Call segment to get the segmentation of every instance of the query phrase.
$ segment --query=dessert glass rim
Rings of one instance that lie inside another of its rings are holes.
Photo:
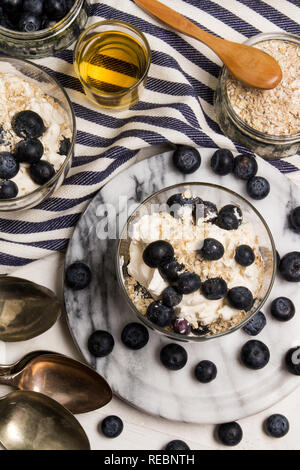
[[[46,36],[50,33],[54,36],[59,33],[61,33],[63,28],[69,26],[69,21],[73,19],[77,13],[81,6],[84,0],[75,0],[75,2],[71,9],[66,16],[65,16],[59,21],[52,26],[36,31],[32,32],[28,32],[16,31],[0,26],[0,32],[3,31],[6,35],[13,38],[22,40],[25,38],[29,40],[36,39],[41,39]]]
[[[226,87],[225,86],[224,103],[231,118],[241,131],[245,133],[249,136],[255,136],[256,139],[265,142],[266,140],[272,143],[277,143],[281,144],[286,143],[297,143],[300,139],[300,132],[288,135],[268,134],[260,131],[250,126],[242,120],[234,110],[229,99]],[[282,40],[286,42],[295,43],[300,46],[300,36],[286,32],[268,32],[266,33],[260,33],[251,37],[244,42],[245,45],[253,46],[261,42],[264,42],[270,40]],[[224,65],[221,72],[221,80],[223,80],[225,85],[228,77],[228,70]]]
[[[267,300],[270,294],[274,284],[277,266],[276,255],[276,248],[272,233],[267,223],[264,218],[256,208],[245,198],[234,191],[217,184],[202,182],[182,182],[169,186],[158,191],[149,196],[143,201],[139,205],[128,218],[121,232],[117,245],[115,257],[115,266],[118,283],[129,306],[139,319],[151,329],[159,332],[170,339],[182,342],[202,342],[218,338],[232,333],[240,329],[251,320],[256,313],[261,309]],[[209,187],[218,190],[224,191],[240,200],[245,204],[249,206],[252,211],[256,214],[263,224],[269,238],[272,247],[273,263],[273,267],[271,279],[266,293],[264,297],[257,306],[250,316],[244,319],[238,324],[226,331],[208,336],[202,336],[182,335],[165,329],[154,324],[144,315],[138,310],[126,291],[125,284],[123,279],[122,268],[120,261],[120,250],[123,239],[123,235],[139,210],[152,199],[165,192],[183,186],[188,188],[195,186]]]
[[[121,20],[115,20],[105,20],[94,23],[87,28],[82,32],[78,38],[74,48],[73,59],[74,57],[74,63],[76,63],[79,51],[79,47],[85,35],[91,31],[91,30],[100,26],[111,25],[120,25],[129,29],[133,31],[142,38],[145,44],[147,52],[147,62],[144,73],[140,79],[130,87],[124,91],[107,93],[105,95],[101,93],[98,89],[87,83],[82,77],[80,73],[78,73],[78,77],[80,81],[85,87],[93,92],[99,96],[105,97],[110,96],[114,97],[117,96],[121,96],[128,93],[133,90],[139,87],[139,86],[145,79],[148,75],[152,59],[152,54],[151,50],[150,45],[146,37],[142,31],[129,23]]]
[[[18,196],[12,199],[0,199],[0,210],[1,208],[1,203],[17,202],[25,200],[30,196],[38,193],[44,189],[50,187],[61,175],[64,171],[68,163],[72,157],[76,140],[77,129],[76,126],[76,119],[75,114],[72,103],[67,93],[54,76],[45,71],[43,67],[32,62],[28,60],[16,58],[11,56],[4,56],[0,58],[0,62],[19,62],[27,64],[41,71],[49,77],[60,90],[65,97],[68,104],[69,108],[72,118],[72,133],[71,144],[68,153],[65,157],[64,161],[59,169],[51,179],[46,183],[40,186],[33,191],[29,193],[22,196]]]

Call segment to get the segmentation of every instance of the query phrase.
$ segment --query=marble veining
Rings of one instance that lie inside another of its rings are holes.
[[[214,149],[200,149],[203,164],[196,173],[186,177],[173,168],[170,152],[137,163],[116,176],[97,194],[78,223],[68,249],[66,265],[78,260],[84,261],[91,267],[93,274],[92,284],[86,290],[74,292],[65,287],[64,292],[68,320],[73,337],[87,362],[106,378],[116,394],[132,405],[149,413],[174,420],[199,423],[218,423],[239,419],[256,413],[272,405],[293,391],[300,383],[300,378],[287,373],[283,364],[284,355],[289,348],[300,344],[300,311],[289,323],[281,323],[270,317],[269,310],[271,300],[280,295],[290,297],[296,305],[300,305],[300,285],[289,283],[277,276],[272,292],[263,309],[269,323],[257,338],[266,343],[271,350],[271,362],[261,371],[251,371],[239,363],[239,352],[243,344],[251,338],[241,330],[221,338],[198,344],[184,342],[189,358],[186,367],[180,371],[170,373],[159,362],[159,352],[162,346],[171,341],[151,331],[149,344],[141,351],[129,351],[120,341],[121,331],[126,324],[135,319],[119,289],[115,273],[115,260],[116,240],[99,240],[97,233],[105,227],[106,219],[101,208],[102,203],[112,204],[116,209],[117,216],[110,217],[116,227],[125,225],[124,202],[119,206],[119,195],[126,195],[130,204],[138,204],[154,192],[177,183],[192,182],[207,182],[222,185],[249,199],[246,193],[244,182],[232,176],[219,177],[209,169],[209,161]],[[269,164],[258,158],[259,174],[268,178],[271,184],[271,192],[268,198],[253,203],[266,219],[273,234],[278,251],[282,255],[289,251],[300,250],[300,236],[288,229],[287,216],[291,208],[300,205],[300,189]],[[96,329],[110,330],[115,339],[115,348],[110,356],[100,359],[92,358],[87,349],[88,336]],[[218,368],[218,378],[210,384],[201,384],[193,378],[193,368],[202,359],[209,359],[215,362]]]

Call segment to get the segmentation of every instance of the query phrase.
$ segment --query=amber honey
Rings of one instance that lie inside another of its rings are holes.
[[[85,88],[85,92],[89,98],[101,105],[110,108],[122,109],[131,107],[139,100],[139,86],[145,77],[149,67],[149,56],[147,48],[141,42],[138,37],[128,33],[125,27],[123,31],[110,29],[102,31],[98,27],[94,34],[89,34],[81,44],[76,47],[77,51],[75,59],[75,68]]]

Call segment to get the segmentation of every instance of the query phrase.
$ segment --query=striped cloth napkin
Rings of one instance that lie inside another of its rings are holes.
[[[65,249],[74,227],[88,203],[102,185],[122,169],[134,162],[139,150],[155,145],[175,143],[216,148],[222,147],[241,152],[245,149],[232,142],[222,134],[215,120],[213,98],[220,70],[220,61],[207,47],[192,39],[174,32],[149,16],[135,5],[131,0],[104,0],[100,2],[92,1],[90,23],[105,19],[114,19],[126,21],[139,28],[146,34],[153,52],[153,58],[146,89],[140,102],[130,110],[115,114],[100,110],[87,101],[72,66],[72,47],[53,57],[36,61],[56,77],[66,89],[73,103],[77,118],[78,136],[73,167],[63,185],[53,196],[37,207],[19,214],[4,215],[0,217],[0,273],[8,273],[17,266],[22,266],[56,251]],[[298,0],[163,0],[167,4],[194,21],[203,28],[227,39],[240,42],[260,32],[285,31],[300,35],[300,4]],[[284,161],[270,162],[300,185],[300,156],[295,156]]]

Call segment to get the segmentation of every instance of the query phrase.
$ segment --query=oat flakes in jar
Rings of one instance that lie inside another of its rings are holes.
[[[283,74],[283,78],[280,84],[272,90],[262,90],[249,87],[244,85],[231,76],[228,70],[224,67],[221,74],[215,96],[215,107],[217,119],[222,131],[233,140],[240,143],[259,155],[267,159],[278,159],[297,154],[300,150],[300,37],[287,33],[262,33],[251,38],[245,43],[259,48],[273,56],[280,64]]]

